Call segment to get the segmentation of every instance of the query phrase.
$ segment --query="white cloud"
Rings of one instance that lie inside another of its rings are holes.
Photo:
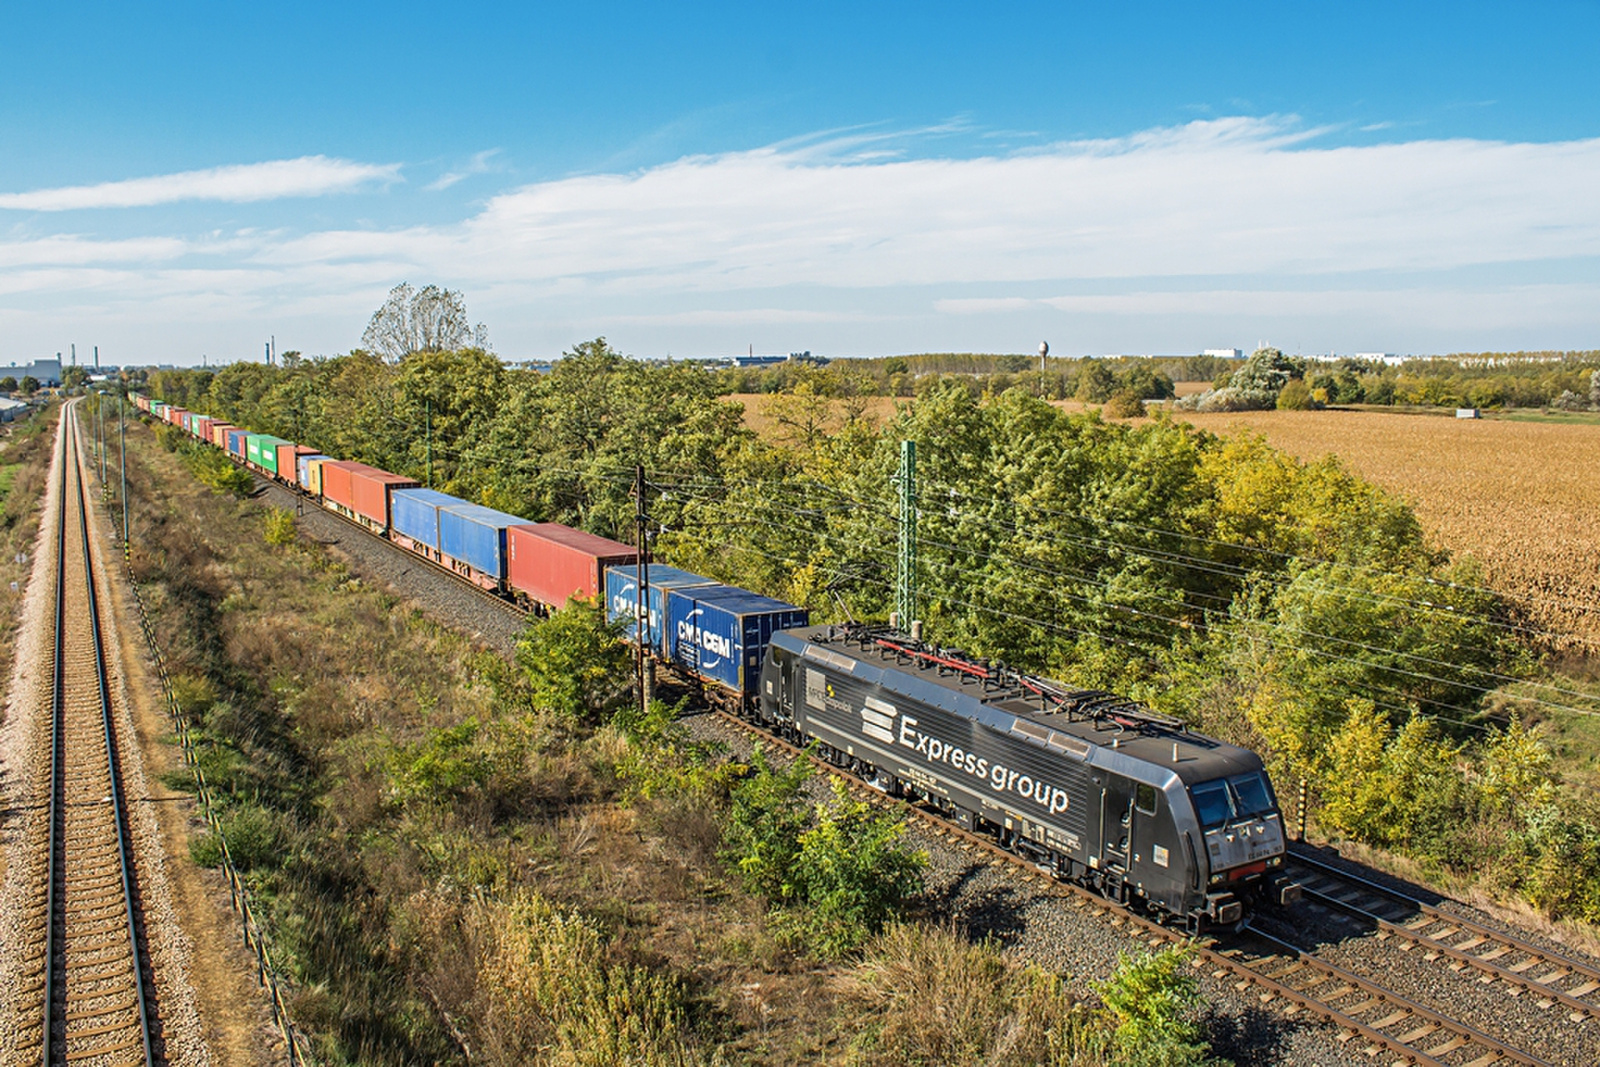
[[[372,165],[318,155],[260,163],[228,166],[83,186],[66,187],[0,195],[0,209],[49,212],[90,208],[138,207],[196,200],[247,202],[293,197],[308,197],[348,191],[376,182],[398,181],[400,164]]]
[[[1318,331],[1376,316],[1387,328],[1424,323],[1442,348],[1471,345],[1468,328],[1521,330],[1528,344],[1549,344],[1551,323],[1587,344],[1600,329],[1598,287],[1553,265],[1600,260],[1600,139],[1545,144],[1457,140],[1332,147],[1291,119],[1230,118],[976,159],[877,157],[901,146],[894,136],[856,129],[747,152],[691,157],[637,171],[578,176],[509,189],[457,223],[384,229],[348,227],[296,233],[263,231],[110,241],[66,234],[0,244],[0,291],[35,293],[46,275],[64,305],[115,307],[140,316],[181,315],[192,302],[198,321],[252,323],[283,314],[321,323],[330,349],[353,344],[369,312],[399,279],[465,289],[474,315],[489,322],[503,351],[518,349],[499,322],[626,324],[642,349],[687,349],[685,338],[719,338],[766,324],[821,338],[833,327],[853,350],[897,350],[941,344],[991,345],[1041,316],[1094,317],[1125,337],[1104,347],[1137,349],[1144,316],[1159,316],[1179,337],[1258,317],[1309,322]],[[212,180],[221,171],[146,180],[173,183],[160,197],[287,195],[288,183]],[[154,191],[114,186],[13,195],[48,199],[52,206],[153,201]],[[349,178],[297,186],[328,191],[395,177],[398,170],[315,158],[316,167]],[[18,299],[0,301],[0,313],[33,315]],[[482,153],[456,174],[493,165]],[[1343,344],[1307,333],[1308,348]]]
[[[449,188],[469,177],[490,172],[496,169],[492,163],[493,158],[502,151],[498,148],[475,153],[462,169],[447,172],[424,188],[431,191],[441,191]]]

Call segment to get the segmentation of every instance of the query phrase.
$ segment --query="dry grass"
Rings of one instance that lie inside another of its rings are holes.
[[[1184,416],[1196,425],[1221,434],[1246,429],[1263,434],[1271,444],[1308,461],[1333,452],[1355,472],[1409,501],[1430,534],[1454,553],[1471,555],[1482,563],[1488,585],[1520,601],[1538,627],[1573,636],[1591,652],[1600,650],[1600,479],[1600,424],[1473,420],[1364,411],[1268,412]]]

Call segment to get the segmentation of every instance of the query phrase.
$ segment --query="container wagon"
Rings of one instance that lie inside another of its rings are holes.
[[[321,496],[324,506],[366,527],[381,536],[387,535],[389,508],[389,495],[393,490],[418,487],[417,481],[353,461],[325,461],[320,464],[321,478]]]
[[[607,568],[634,565],[638,552],[631,546],[556,523],[530,523],[522,520],[507,531],[507,582],[512,595],[527,607],[544,613],[563,607],[571,600],[593,600],[604,596],[606,588],[604,573]]]
[[[663,600],[668,590],[720,584],[713,580],[681,569],[661,564],[651,564],[648,569],[646,648],[655,656],[664,657]],[[623,637],[631,643],[638,643],[640,611],[637,565],[629,563],[607,566],[605,573],[607,619],[611,621],[625,620]]]
[[[736,587],[717,584],[668,590],[666,594],[665,659],[678,670],[720,688],[724,703],[733,703],[742,710],[756,698],[758,674],[773,634],[809,623],[807,610]]]
[[[318,454],[316,449],[307,446],[288,443],[282,443],[276,446],[276,460],[275,475],[278,481],[290,487],[298,486],[298,462],[301,456]]]

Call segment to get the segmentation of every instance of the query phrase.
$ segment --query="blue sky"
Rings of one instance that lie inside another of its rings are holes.
[[[1600,4],[1401,5],[1033,5],[276,5],[229,10],[214,4],[8,5],[0,48],[0,361],[98,344],[107,360],[192,362],[254,357],[270,333],[285,347],[330,354],[356,345],[369,313],[397,281],[458,287],[504,357],[544,357],[598,333],[638,356],[808,349],[833,355],[939,350],[1028,351],[1046,337],[1056,352],[1185,351],[1271,342],[1295,351],[1433,351],[1600,346]]]

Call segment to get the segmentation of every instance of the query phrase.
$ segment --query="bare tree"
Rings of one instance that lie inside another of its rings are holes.
[[[362,337],[362,347],[390,363],[398,363],[416,351],[453,351],[470,347],[490,351],[484,324],[470,325],[464,299],[460,292],[429,285],[417,291],[408,283],[401,283],[391,290],[383,305],[374,313]]]

